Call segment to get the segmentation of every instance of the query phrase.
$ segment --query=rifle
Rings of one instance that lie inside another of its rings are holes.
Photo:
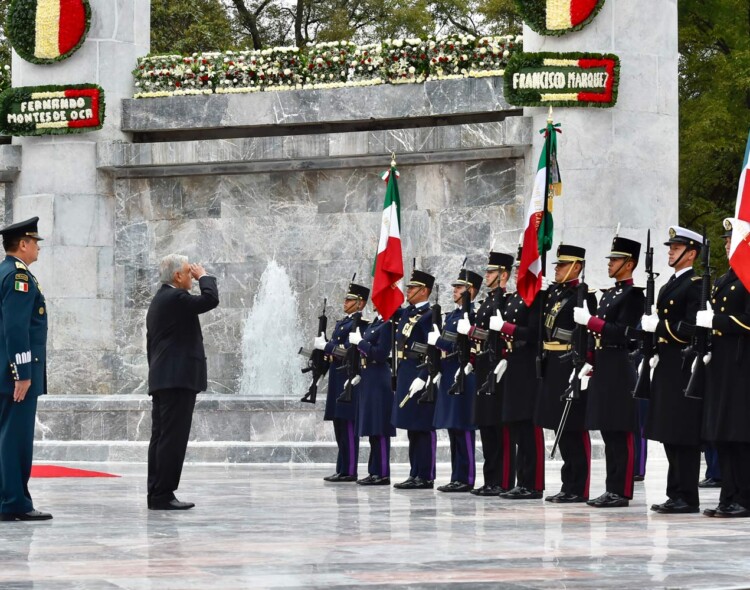
[[[634,399],[650,399],[651,381],[651,360],[654,356],[656,352],[656,333],[645,335],[640,344],[642,359],[638,376],[633,393]],[[651,314],[655,300],[655,278],[658,274],[653,271],[653,248],[650,241],[650,229],[647,235],[647,245],[645,259],[647,278],[646,286],[645,315]]]
[[[479,355],[488,355],[490,370],[488,374],[487,379],[477,390],[477,394],[495,395],[497,390],[497,380],[494,370],[501,359],[501,354],[500,335],[487,330],[485,335],[486,349]],[[502,289],[497,288],[493,300],[493,316],[500,308],[503,295]],[[480,330],[476,329],[475,334]],[[483,334],[486,331],[482,330]]]
[[[418,404],[429,403],[434,404],[436,390],[440,378],[441,364],[441,353],[436,345],[428,346],[425,356],[425,362],[417,368],[421,368],[427,367],[428,373],[428,378],[425,390],[418,400]],[[439,295],[437,285],[435,291],[435,301],[431,307],[431,313],[433,324],[440,331],[442,331],[442,310],[439,301]]]
[[[709,347],[709,329],[696,326],[691,347],[689,347],[696,355],[691,375],[684,393],[685,397],[693,399],[703,399],[706,385],[706,364],[710,362]],[[699,306],[699,310],[706,310],[710,295],[711,283],[710,252],[709,240],[705,237],[706,231],[704,227],[703,232],[704,237],[701,255],[703,268],[701,296]]]
[[[456,353],[459,363],[459,369],[454,383],[448,391],[448,395],[459,395],[464,393],[465,387],[465,379],[466,375],[464,369],[470,361],[471,345],[469,337],[463,334],[457,334],[456,343]],[[468,317],[471,307],[471,299],[470,288],[467,286],[466,290],[461,294],[461,307],[462,317]]]
[[[315,404],[316,400],[318,383],[321,377],[327,372],[329,364],[326,360],[324,350],[318,350],[309,351],[301,347],[299,353],[307,357],[307,366],[300,371],[303,373],[312,372],[312,382],[306,394],[300,400],[301,402]],[[327,321],[326,311],[327,299],[324,298],[322,314],[318,317],[318,327],[316,335],[325,334],[327,327]]]
[[[360,357],[358,347],[353,345],[349,345],[345,352],[345,357],[343,365],[337,369],[339,370],[346,371],[347,377],[345,384],[343,393],[338,397],[336,401],[342,403],[351,403],[352,399],[352,389],[360,381]],[[361,313],[358,312],[352,315],[353,322],[349,334],[355,333],[360,326]]]
[[[573,356],[573,372],[571,381],[560,399],[566,401],[565,405],[550,454],[550,458],[554,460],[562,434],[564,430],[571,410],[572,404],[580,400],[581,394],[581,384],[579,374],[586,362],[586,357],[588,346],[588,334],[586,329],[582,326],[577,326],[574,331],[573,340],[573,346],[571,353]],[[586,297],[589,287],[585,284],[583,274],[577,289],[576,298],[576,307],[583,307],[586,303]]]

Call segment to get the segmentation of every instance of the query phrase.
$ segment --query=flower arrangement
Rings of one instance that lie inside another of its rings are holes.
[[[474,38],[469,35],[420,39],[389,39],[380,43],[359,46],[349,41],[342,41],[313,44],[301,51],[295,47],[280,47],[257,50],[195,53],[190,56],[160,55],[140,58],[133,73],[136,89],[135,98],[143,98],[218,93],[242,93],[310,88],[327,88],[422,82],[429,80],[471,76],[476,77],[502,75],[510,55],[522,51],[522,37],[509,36]]]
[[[542,35],[560,36],[584,28],[596,17],[604,4],[605,0],[547,0],[516,0],[516,6],[524,22],[532,29]]]

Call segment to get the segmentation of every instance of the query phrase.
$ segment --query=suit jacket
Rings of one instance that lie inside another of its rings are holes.
[[[149,394],[166,389],[183,389],[198,392],[207,390],[207,368],[199,315],[217,307],[219,303],[218,289],[215,277],[205,275],[199,279],[201,294],[196,296],[183,289],[164,284],[155,295],[149,307],[146,320],[147,326],[147,352],[149,368]]]
[[[36,279],[25,264],[13,256],[6,256],[0,265],[0,330],[2,334],[0,341],[0,395],[12,395],[15,381],[31,379],[31,384],[27,396],[38,396],[46,393],[46,363],[47,311],[44,297]]]

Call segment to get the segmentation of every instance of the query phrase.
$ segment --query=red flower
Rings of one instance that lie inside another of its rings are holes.
[[[175,87],[178,87],[178,89],[181,85],[182,84],[178,81],[175,81]]]

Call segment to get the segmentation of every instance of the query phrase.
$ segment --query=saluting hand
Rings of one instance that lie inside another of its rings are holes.
[[[198,280],[207,274],[203,266],[197,263],[195,264],[190,264],[189,267],[191,276],[196,280]]]
[[[13,398],[15,402],[22,402],[25,398],[31,384],[31,378],[26,380],[15,381]]]

